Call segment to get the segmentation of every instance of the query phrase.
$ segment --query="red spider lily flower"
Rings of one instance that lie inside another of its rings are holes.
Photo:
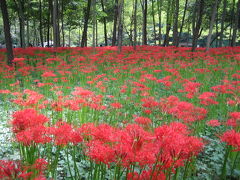
[[[26,59],[24,58],[14,58],[13,61],[14,63],[18,62],[22,62]]]
[[[73,129],[71,125],[65,122],[57,122],[55,125],[55,126],[49,128],[49,134],[53,135],[53,139],[55,144],[58,146],[64,146],[70,143],[73,143],[75,145],[82,142],[82,137],[79,131],[77,131],[74,129]]]
[[[225,132],[220,138],[222,141],[227,143],[227,145],[233,146],[235,148],[234,151],[240,151],[240,133],[239,133],[234,130],[229,130]]]
[[[237,127],[239,126],[240,122],[240,112],[232,112],[228,115],[230,116],[230,120],[229,118],[226,123],[228,126]]]
[[[1,160],[0,161],[0,179],[7,179],[5,180],[9,179],[9,180],[13,179],[17,179],[18,175],[21,174],[22,169],[21,166],[20,162],[11,161]]]
[[[201,83],[199,83],[188,81],[190,82],[188,82],[184,84],[183,83],[184,90],[178,90],[178,92],[187,92],[187,93],[186,97],[188,98],[192,98],[198,91],[198,90],[201,85]]]
[[[138,117],[134,119],[135,122],[141,125],[148,125],[152,123],[151,119],[150,119],[146,117]]]
[[[215,98],[216,96],[216,94],[212,92],[205,92],[198,97],[200,99],[200,103],[207,106],[209,105],[218,104],[218,102],[211,98]]]
[[[12,92],[9,90],[0,90],[0,94],[10,94]]]
[[[122,104],[117,102],[112,103],[110,104],[111,106],[112,107],[116,109],[118,109],[122,108]]]
[[[50,72],[45,72],[40,76],[45,77],[56,77],[56,74],[52,73],[54,72],[48,71]]]
[[[222,124],[217,120],[211,120],[207,122],[207,125],[214,127],[219,126]]]
[[[42,125],[39,125],[35,127],[31,127],[27,129],[26,129],[23,131],[16,133],[16,137],[17,141],[27,146],[31,145],[35,143],[36,144],[45,144],[51,142],[51,139],[48,134],[48,128]]]
[[[13,128],[13,132],[16,133],[23,131],[29,128],[38,126],[43,124],[49,121],[49,119],[43,115],[38,113],[36,110],[32,109],[23,109],[25,110],[16,111],[13,115],[13,119],[11,123],[12,123]]]

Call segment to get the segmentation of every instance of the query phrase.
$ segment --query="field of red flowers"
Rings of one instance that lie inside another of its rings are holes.
[[[11,129],[13,146],[19,153],[19,160],[7,159],[0,153],[0,179],[72,179],[101,180],[105,179],[114,180],[126,179],[130,180],[201,179],[240,179],[240,113],[239,109],[240,97],[240,47],[232,48],[228,47],[212,49],[208,52],[199,48],[196,52],[192,52],[189,48],[138,46],[136,52],[130,47],[124,47],[120,55],[115,47],[87,48],[38,48],[14,49],[14,66],[6,66],[4,49],[0,51],[0,104],[2,111],[7,112],[8,118],[7,123]]]

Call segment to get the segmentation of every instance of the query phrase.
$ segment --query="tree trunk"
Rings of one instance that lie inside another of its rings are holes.
[[[166,32],[164,40],[164,44],[162,45],[167,46],[169,45],[169,35],[171,27],[171,16],[170,18],[171,14],[171,2],[173,1],[169,0],[168,1],[167,10],[166,25]]]
[[[179,0],[175,0],[175,10],[174,17],[173,32],[173,46],[178,46],[178,24],[179,10]]]
[[[42,25],[42,4],[41,0],[39,0],[39,23],[40,21],[39,30],[40,36],[41,46],[44,47],[43,40]]]
[[[204,4],[204,0],[199,0],[199,3],[198,0],[196,0],[195,7],[195,12],[196,10],[195,17],[193,19],[193,34],[192,47],[192,51],[196,51],[195,50],[197,46],[197,42],[199,37],[201,33],[200,28],[201,28],[203,13]],[[196,11],[197,10],[199,11]]]
[[[54,47],[60,47],[60,40],[59,25],[59,13],[58,4],[58,0],[54,0],[53,9],[53,35],[54,43]]]
[[[159,33],[158,37],[159,41],[159,45],[161,45],[162,36],[161,29],[161,19],[162,5],[162,1],[164,0],[159,0],[157,1],[158,13],[158,18],[159,28],[159,32],[157,33]]]
[[[228,0],[224,0],[223,3],[223,9],[221,21],[221,26],[220,37],[219,46],[222,47],[223,46],[223,42],[224,28],[224,24],[226,15],[227,1]]]
[[[14,2],[17,8],[19,21],[20,31],[20,44],[22,48],[25,48],[26,44],[25,46],[25,26],[24,11],[24,2],[23,0],[19,0],[19,1],[14,0]]]
[[[50,25],[54,23],[52,23],[52,18],[51,14],[53,14],[50,12],[53,12],[52,1],[53,0],[48,0],[48,7],[47,22],[47,47],[51,46],[50,45],[49,43],[50,39]]]
[[[71,26],[69,29],[69,47],[71,47]]]
[[[155,18],[154,5],[154,0],[152,0],[152,15],[153,25],[153,29],[154,33],[153,31],[154,35],[154,45],[156,45],[156,38],[157,40],[156,33],[156,29]]]
[[[106,21],[106,17],[103,18],[104,28],[104,34],[105,46],[108,46],[107,35],[107,28],[106,23],[107,25]],[[103,0],[101,0],[102,11],[105,13],[104,3]]]
[[[134,7],[134,43],[133,41],[134,50],[136,50],[137,40],[137,2],[138,4],[137,0],[135,0]]]
[[[238,26],[240,15],[240,0],[238,0],[236,13],[234,19],[233,33],[232,37],[231,44],[232,47],[236,46],[236,40],[238,28]]]
[[[147,45],[147,0],[143,0],[142,8],[143,14],[143,26],[142,35],[143,33],[142,39],[142,43],[143,45]]]
[[[93,34],[92,45],[95,49],[96,45],[96,0],[92,0],[92,6],[93,10],[92,8],[93,18]]]
[[[177,45],[178,46],[181,39],[181,37],[184,25],[185,21],[186,12],[188,5],[188,0],[186,0],[185,3],[183,15],[180,29],[179,36],[178,40]]]
[[[86,11],[85,16],[84,27],[82,36],[81,47],[83,47],[87,46],[87,35],[88,23],[90,14],[91,4],[91,0],[88,0],[87,8]]]
[[[209,31],[207,39],[206,51],[208,51],[210,47],[210,45],[212,33],[213,28],[215,20],[216,12],[217,10],[218,0],[215,0],[215,1],[212,12],[210,24]]]
[[[62,45],[64,48],[65,44],[65,40],[64,25],[64,1],[62,0],[61,3],[61,23],[62,27],[61,25],[62,35]]]
[[[13,55],[12,42],[10,31],[10,28],[9,19],[7,7],[6,0],[0,0],[0,4],[1,8],[3,21],[4,27],[4,33],[6,46],[7,52],[7,61],[8,65],[12,65],[12,61],[14,57]]]
[[[117,32],[116,34],[117,28],[118,14],[118,0],[115,0],[115,9],[114,7],[115,11],[114,20],[113,27],[113,31],[112,42],[112,46],[116,46],[116,36]]]
[[[118,52],[120,53],[122,50],[122,42],[123,28],[123,24],[122,20],[123,20],[122,16],[123,12],[122,14],[123,10],[123,6],[124,0],[119,0],[118,11]]]

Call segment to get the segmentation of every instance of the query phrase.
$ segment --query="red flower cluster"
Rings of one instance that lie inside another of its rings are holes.
[[[185,161],[191,159],[191,157],[196,155],[202,150],[203,146],[201,139],[189,135],[189,133],[186,126],[178,122],[156,128],[153,133],[146,131],[138,125],[134,124],[129,124],[123,129],[114,128],[106,124],[98,125],[100,126],[86,125],[82,129],[82,134],[84,134],[87,146],[86,153],[89,157],[97,162],[101,162],[109,165],[112,163],[129,168],[132,165],[138,165],[141,167],[148,167],[155,173],[160,175],[163,170],[170,169],[172,170],[180,166],[184,166]],[[156,169],[151,169],[156,164]],[[147,172],[145,172],[146,177],[149,177]]]
[[[161,99],[160,106],[161,110],[166,113],[171,114],[177,118],[182,120],[187,123],[191,123],[192,122],[201,120],[205,118],[207,113],[207,110],[203,108],[197,107],[190,103],[189,102],[181,101],[176,97],[174,96],[170,96],[170,97],[163,99]]]
[[[20,162],[16,161],[12,161],[0,160],[0,179],[7,180],[19,179],[20,180],[27,180],[31,179],[38,180],[46,180],[45,176],[44,175],[44,171],[48,169],[47,168],[48,163],[43,159],[36,159],[36,160],[34,163],[34,164],[26,166],[22,165]]]
[[[240,151],[240,133],[239,133],[234,130],[229,130],[225,132],[220,138],[222,141],[227,143],[227,145],[233,146],[235,148],[234,151]]]

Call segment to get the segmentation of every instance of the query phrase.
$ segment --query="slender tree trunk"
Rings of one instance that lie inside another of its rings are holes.
[[[217,10],[218,0],[215,0],[215,1],[212,12],[210,24],[209,31],[207,39],[206,51],[208,51],[210,47],[211,38],[214,24],[215,20],[216,12]]]
[[[79,48],[81,44],[81,27],[79,27],[78,38],[79,42],[78,43]]]
[[[224,29],[224,25],[226,14],[227,0],[224,0],[223,3],[223,10],[221,20],[221,26],[220,37],[219,46],[222,47],[223,45],[223,41]]]
[[[171,11],[171,5],[172,3],[171,2],[173,1],[169,0],[168,1],[167,10],[166,25],[166,32],[164,42],[164,46],[168,46],[169,44],[169,35],[171,27],[171,17],[170,17],[172,12]]]
[[[93,33],[92,45],[95,49],[96,45],[96,0],[92,0],[92,5],[93,11],[92,9],[93,17],[93,32],[92,35]]]
[[[91,4],[91,0],[88,0],[87,8],[86,11],[85,16],[84,27],[82,36],[81,47],[83,47],[87,46],[87,35],[88,23],[90,14]]]
[[[161,29],[162,28],[161,25],[161,20],[162,22],[161,18],[162,6],[162,1],[164,0],[159,0],[157,1],[158,13],[158,18],[159,28],[159,32],[157,33],[159,33],[158,37],[159,41],[159,45],[161,45],[162,36]]]
[[[65,44],[65,40],[64,25],[64,1],[62,0],[61,3],[61,23],[62,37],[62,45],[64,48]]]
[[[98,22],[96,18],[96,47],[98,47]]]
[[[71,27],[69,27],[69,47],[71,47]]]
[[[123,15],[123,8],[124,0],[119,0],[118,11],[118,52],[120,53],[122,50],[122,40],[123,36],[122,38],[123,32],[123,24],[122,19],[123,21],[122,15],[123,17],[122,13]]]
[[[137,40],[137,2],[138,4],[137,0],[135,0],[134,7],[134,40],[133,47],[134,45],[134,50],[136,50]]]
[[[152,15],[153,25],[153,29],[154,33],[153,31],[154,35],[154,45],[156,45],[156,41],[157,37],[156,34],[156,30],[155,17],[154,4],[154,0],[152,0]]]
[[[59,11],[58,4],[58,0],[54,0],[53,9],[53,31],[54,43],[54,47],[60,47],[60,40],[59,25]]]
[[[234,46],[232,47],[236,46],[236,41],[238,28],[239,24],[238,26],[240,15],[240,0],[238,0],[236,13],[234,19],[233,33],[232,37],[231,46]]]
[[[47,47],[51,46],[50,45],[49,43],[50,39],[50,25],[54,23],[52,23],[52,18],[51,14],[53,14],[50,12],[53,12],[52,1],[53,0],[48,0],[48,7],[47,22]]]
[[[103,18],[104,28],[104,34],[105,46],[108,46],[107,35],[107,28],[106,17]],[[102,11],[105,13],[104,3],[103,0],[101,0]]]
[[[113,27],[113,31],[112,42],[112,46],[116,46],[116,33],[117,35],[116,31],[117,33],[117,28],[118,14],[118,0],[115,0],[115,9],[114,7],[115,11],[114,20]]]
[[[193,19],[193,36],[192,47],[192,51],[196,51],[195,50],[197,46],[197,42],[199,37],[201,33],[200,28],[201,30],[202,19],[203,15],[204,1],[205,0],[196,0],[195,6],[195,10],[199,10],[196,13],[194,18]]]
[[[184,25],[185,21],[186,12],[188,5],[188,0],[185,1],[185,2],[183,15],[180,29],[179,36],[177,44],[178,47],[179,44],[180,39],[181,41],[181,37]]]
[[[7,53],[7,61],[8,65],[12,65],[12,61],[14,57],[13,55],[12,42],[10,30],[9,18],[8,13],[7,7],[6,0],[0,0],[0,4],[1,8],[3,21],[4,27],[4,33],[6,45]]]
[[[25,48],[26,44],[25,46],[25,25],[24,10],[25,6],[24,8],[24,1],[22,0],[17,0],[19,1],[14,0],[14,2],[17,8],[19,20],[20,32],[20,44],[22,48]]]
[[[143,33],[142,39],[142,43],[143,45],[147,45],[147,3],[148,5],[147,0],[143,0],[142,10],[143,12],[143,26],[142,35]]]
[[[43,47],[44,46],[43,42],[43,38],[42,25],[42,2],[43,1],[39,0],[39,24],[40,22],[39,26],[39,30],[40,36],[41,46]]]
[[[175,0],[175,10],[174,17],[173,32],[173,44],[174,46],[178,46],[178,24],[179,10],[179,0]]]

